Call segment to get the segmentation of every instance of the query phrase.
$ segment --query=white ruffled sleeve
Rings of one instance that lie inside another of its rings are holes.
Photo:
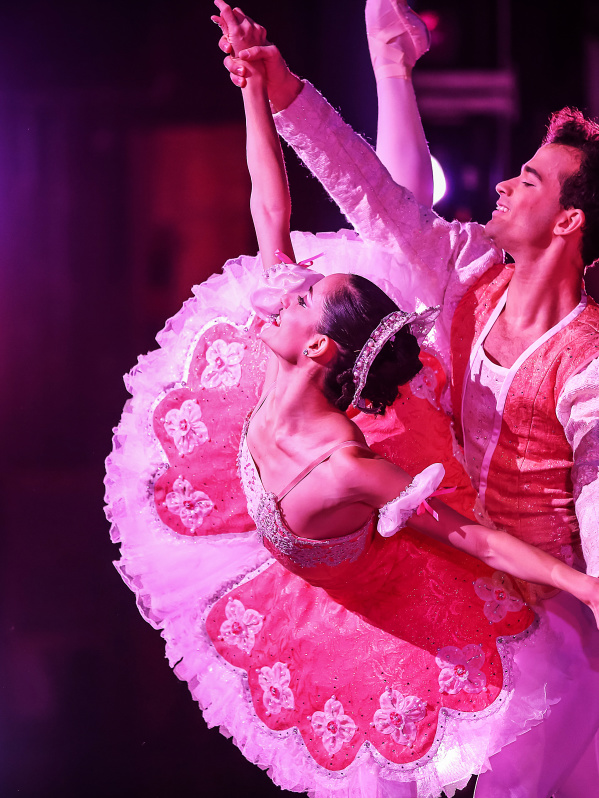
[[[445,472],[443,465],[439,463],[434,463],[418,474],[399,496],[386,504],[380,509],[377,530],[384,537],[390,537],[403,527],[414,513],[438,488],[444,476]]]
[[[581,371],[568,380],[559,398],[556,411],[558,419],[562,425],[567,439],[573,449],[574,457],[572,472],[573,492],[577,517],[579,522],[582,547],[588,574],[599,577],[599,359],[595,359]]]
[[[279,132],[319,180],[363,239],[397,255],[397,268],[407,272],[409,276],[397,277],[402,283],[411,278],[417,298],[427,306],[440,305],[451,314],[468,287],[491,266],[503,261],[503,254],[484,235],[484,229],[476,224],[449,223],[427,208],[418,204],[411,192],[395,183],[370,145],[348,126],[311,84],[305,82],[303,89],[287,109],[275,115],[275,123]]]

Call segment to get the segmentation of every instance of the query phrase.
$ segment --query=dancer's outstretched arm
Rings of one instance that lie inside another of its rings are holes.
[[[246,65],[244,86],[242,90],[246,121],[246,139],[247,161],[252,185],[250,206],[264,269],[281,261],[275,253],[278,249],[293,260],[294,256],[290,235],[291,202],[284,162],[278,135],[274,125],[267,92],[264,65],[259,61]],[[247,18],[237,12],[221,0],[215,0],[222,15],[212,18],[222,25],[225,40],[234,54],[236,45],[243,41],[246,30],[252,24],[254,32],[257,27]]]
[[[409,8],[405,0],[368,0],[366,8],[367,35],[377,84],[378,107],[377,154],[390,173],[396,183],[409,189],[420,204],[431,208],[433,196],[433,180],[430,156],[419,113],[411,77],[412,66],[428,48],[428,33],[425,25]],[[224,61],[236,86],[244,87],[251,68],[250,64],[260,61],[265,66],[270,103],[274,111],[284,110],[302,90],[302,81],[288,70],[278,50],[267,41],[265,29],[243,16],[251,24],[246,26],[237,40],[239,46],[234,48],[231,35],[224,35],[219,46],[230,58]],[[226,22],[222,13],[219,22],[226,32]]]
[[[550,554],[501,530],[494,530],[473,522],[436,498],[430,498],[427,503],[430,512],[415,514],[408,520],[408,525],[428,536],[449,544],[470,554],[492,567],[526,581],[550,586],[570,593],[591,608],[599,628],[599,579],[580,572],[559,560]],[[354,481],[353,492],[360,499],[380,508],[404,490],[409,479],[404,471],[382,458],[367,459],[359,458],[352,477]]]
[[[527,543],[502,530],[495,530],[473,523],[438,499],[430,499],[429,503],[438,516],[438,520],[428,512],[410,518],[409,525],[421,532],[448,543],[471,554],[497,570],[504,571],[522,580],[545,585],[569,592],[592,609],[599,628],[599,580],[578,571],[537,547]]]
[[[366,28],[371,59],[377,87],[378,115],[376,153],[396,183],[410,189],[420,204],[431,207],[433,199],[433,179],[430,155],[422,124],[412,81],[412,69],[418,59],[429,49],[429,35],[425,23],[410,8],[406,0],[366,0]]]

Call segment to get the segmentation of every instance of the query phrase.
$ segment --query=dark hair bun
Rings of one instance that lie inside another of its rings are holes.
[[[323,307],[323,315],[318,331],[333,339],[339,347],[339,354],[327,371],[325,378],[325,393],[331,402],[341,410],[346,410],[351,404],[356,388],[353,376],[353,369],[356,358],[369,337],[383,318],[398,309],[395,303],[374,283],[358,275],[348,275],[347,283],[326,298]],[[372,363],[362,394],[363,398],[370,401],[374,412],[381,414],[397,399],[399,386],[404,384],[414,377],[422,367],[419,357],[420,347],[408,327],[402,327],[383,347]]]

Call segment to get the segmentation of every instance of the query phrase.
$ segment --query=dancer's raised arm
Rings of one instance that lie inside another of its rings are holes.
[[[264,63],[258,60],[245,66],[242,92],[245,112],[247,137],[246,142],[247,160],[252,186],[250,206],[264,269],[280,261],[275,252],[280,251],[293,260],[293,251],[290,235],[291,203],[283,157],[279,140],[272,118],[266,86],[266,72]],[[221,16],[212,18],[220,25],[223,32],[221,47],[232,53],[241,42],[246,41],[249,32],[258,37],[263,29],[221,0],[215,0]]]
[[[433,198],[433,182],[430,155],[421,122],[411,77],[412,66],[428,48],[428,32],[423,21],[412,12],[405,0],[368,0],[366,7],[366,23],[371,57],[377,85],[378,109],[377,140],[376,153],[396,183],[412,192],[420,204],[430,208]],[[223,36],[220,47],[229,57],[225,62],[234,84],[244,88],[253,63],[260,62],[265,66],[268,93],[272,109],[277,112],[286,109],[301,92],[303,82],[289,70],[277,48],[267,41],[265,29],[243,15],[246,24]],[[226,24],[221,14],[218,24]],[[237,18],[241,19],[241,13],[236,8]]]
[[[221,49],[228,54],[224,61],[235,85],[244,87],[248,68],[259,60],[264,64],[269,97],[273,110],[280,113],[274,119],[278,130],[321,183],[363,239],[397,256],[395,281],[416,281],[424,304],[442,304],[448,295],[457,300],[480,274],[503,259],[502,253],[492,245],[478,226],[447,222],[419,203],[410,190],[397,184],[369,144],[352,130],[309,83],[303,82],[289,70],[278,49],[266,40],[263,29],[251,21],[234,59],[228,39],[221,40]]]

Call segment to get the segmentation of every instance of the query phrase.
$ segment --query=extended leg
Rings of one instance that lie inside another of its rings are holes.
[[[378,107],[377,154],[396,182],[409,188],[415,195],[420,203],[430,207],[432,203],[433,182],[429,151],[421,122],[411,77],[412,67],[429,46],[429,35],[425,24],[408,6],[406,0],[368,0],[366,7],[366,23],[369,47],[377,84]]]

